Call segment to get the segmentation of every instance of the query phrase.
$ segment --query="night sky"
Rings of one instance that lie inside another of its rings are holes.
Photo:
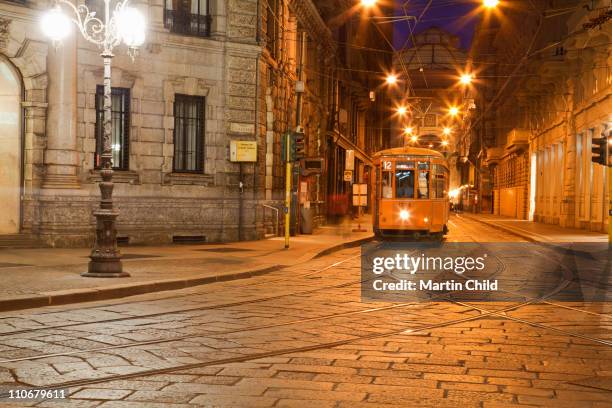
[[[432,26],[436,26],[455,34],[461,36],[461,46],[467,50],[470,46],[477,20],[473,11],[479,6],[478,2],[471,0],[432,0],[430,5],[425,12],[414,30],[415,34],[419,33]],[[425,8],[429,0],[411,0],[407,2],[404,0],[395,0],[398,8],[397,15],[403,15],[403,11],[400,6],[405,3],[409,4],[408,11],[409,15],[420,16]],[[407,22],[402,22],[395,25],[395,47],[399,49],[403,46],[409,33],[409,27]]]

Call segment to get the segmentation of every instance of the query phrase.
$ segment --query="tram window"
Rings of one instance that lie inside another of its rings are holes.
[[[414,170],[397,170],[396,173],[396,198],[414,198],[414,181],[415,183],[414,174]]]
[[[445,167],[440,165],[434,164],[433,167],[434,177],[432,193],[432,198],[445,198],[447,193],[446,190],[446,184],[448,176],[448,171]]]
[[[418,183],[418,198],[421,199],[428,199],[429,197],[429,172],[427,171],[421,171],[419,172]]]
[[[387,199],[393,198],[393,192],[392,181],[393,173],[388,171],[386,171],[382,173],[382,198],[389,198]]]
[[[446,182],[444,176],[440,175],[436,175],[433,183],[432,198],[445,198],[446,193],[445,188]]]
[[[429,170],[429,163],[425,162],[419,162],[418,165],[418,169],[421,170]]]

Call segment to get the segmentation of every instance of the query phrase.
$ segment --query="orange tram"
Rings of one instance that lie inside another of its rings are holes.
[[[443,155],[435,150],[412,147],[402,147],[377,152],[374,156],[374,164],[375,168],[372,189],[374,197],[373,220],[374,233],[378,238],[395,237],[413,237],[417,239],[422,236],[427,236],[441,239],[448,232],[449,204],[448,192],[449,184],[449,170],[447,162]]]

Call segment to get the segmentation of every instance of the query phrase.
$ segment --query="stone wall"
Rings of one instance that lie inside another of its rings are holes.
[[[120,213],[118,220],[118,237],[129,237],[130,243],[167,243],[177,236],[202,236],[208,241],[225,241],[260,238],[264,233],[259,201],[262,197],[262,168],[265,164],[265,134],[256,131],[256,111],[262,107],[258,97],[258,63],[262,49],[257,43],[257,0],[216,0],[212,2],[213,24],[211,38],[199,38],[173,34],[162,26],[163,1],[151,0],[137,5],[148,14],[150,25],[146,43],[132,62],[121,46],[115,50],[112,77],[113,86],[129,88],[131,95],[129,171],[115,171],[115,201]],[[50,246],[73,246],[90,245],[95,221],[91,212],[98,204],[99,194],[97,182],[101,179],[94,167],[96,111],[95,107],[96,86],[102,84],[102,62],[97,47],[78,39],[76,114],[77,118],[78,188],[40,188],[45,179],[46,111],[47,103],[55,103],[46,96],[46,54],[56,52],[43,38],[38,38],[37,14],[31,8],[3,3],[1,7],[18,17],[13,20],[3,19],[0,23],[3,29],[0,53],[7,56],[20,71],[25,87],[25,140],[23,218],[22,231],[39,236]],[[175,93],[206,97],[205,117],[205,161],[203,174],[173,174],[173,106]],[[244,192],[239,191],[239,165],[228,162],[230,139],[257,140],[259,144],[259,161],[255,166],[250,163],[243,165]],[[242,233],[240,238],[238,223],[242,201]]]

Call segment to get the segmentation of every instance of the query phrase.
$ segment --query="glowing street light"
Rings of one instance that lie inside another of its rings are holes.
[[[71,33],[72,23],[76,25],[83,37],[100,48],[103,61],[103,84],[104,88],[102,150],[100,167],[101,181],[99,185],[101,196],[100,206],[92,212],[96,218],[96,237],[90,256],[88,272],[81,274],[88,277],[124,277],[130,275],[123,271],[120,252],[117,247],[116,230],[116,219],[119,214],[113,207],[112,195],[114,186],[112,181],[113,175],[112,160],[113,156],[111,102],[111,62],[114,48],[123,43],[128,47],[128,53],[133,59],[138,47],[144,43],[146,27],[145,18],[137,9],[129,6],[129,0],[117,0],[111,9],[111,0],[104,0],[104,13],[100,18],[84,4],[75,5],[71,0],[54,0],[55,6],[41,18],[41,30],[55,43],[59,43]],[[72,13],[72,19],[65,15],[61,8],[67,9]]]
[[[411,142],[415,143],[418,142],[418,136],[414,135],[411,138]]]
[[[55,42],[59,42],[68,36],[71,30],[71,22],[67,16],[62,11],[58,5],[51,10],[44,14],[41,21],[41,26],[43,33],[53,41]]]
[[[364,7],[372,7],[377,4],[377,0],[361,0],[361,5]]]
[[[389,85],[393,85],[397,83],[398,79],[397,75],[395,74],[388,74],[385,80],[386,84]]]
[[[407,108],[404,106],[399,106],[397,109],[397,113],[401,116],[405,115],[407,112]]]
[[[408,126],[404,128],[404,133],[407,135],[412,135],[414,130],[412,127]]]
[[[463,85],[469,85],[472,83],[473,79],[473,75],[468,73],[465,73],[460,76],[460,83]]]
[[[443,133],[445,136],[449,136],[452,132],[452,129],[448,127],[444,127],[443,129]]]
[[[484,7],[491,9],[497,7],[499,3],[499,0],[483,0],[483,3]]]
[[[447,140],[443,140],[441,144],[445,147],[448,146],[449,142]]]
[[[459,113],[459,108],[455,106],[451,106],[448,111],[451,116],[457,116]]]

